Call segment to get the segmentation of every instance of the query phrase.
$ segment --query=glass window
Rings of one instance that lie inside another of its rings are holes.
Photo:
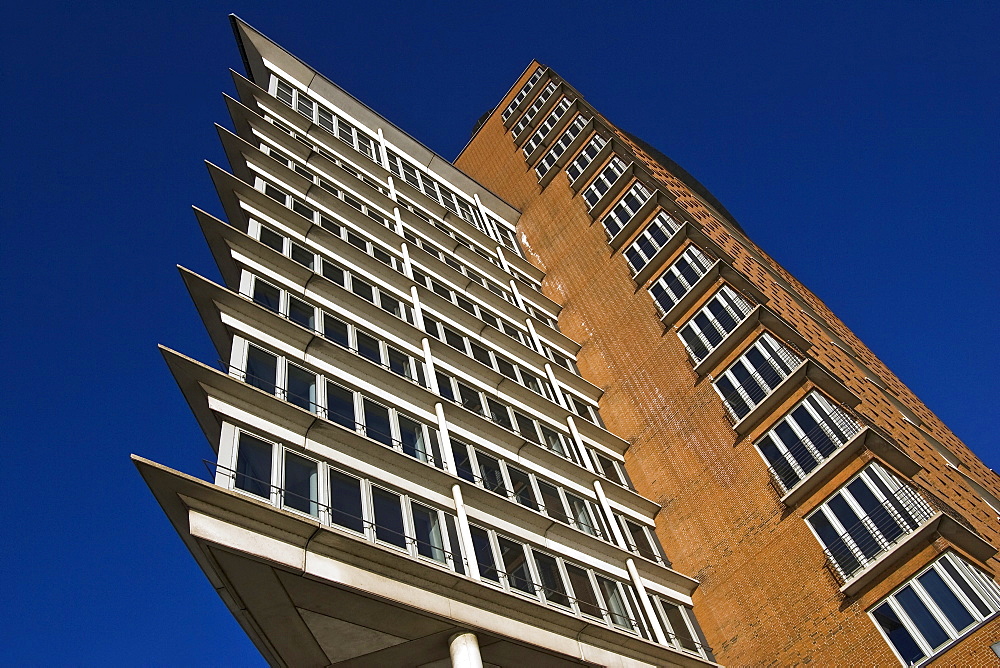
[[[372,498],[374,514],[376,539],[401,548],[405,548],[406,542],[400,496],[378,487],[372,486]]]
[[[496,423],[508,429],[513,430],[513,424],[511,421],[509,412],[507,407],[487,397],[486,401],[490,412],[491,419]]]
[[[266,499],[270,497],[272,461],[271,444],[244,433],[240,432],[237,457],[235,481],[235,487]]]
[[[296,365],[289,363],[287,373],[287,399],[290,403],[310,411],[315,411],[316,403],[316,375]]]
[[[415,421],[404,416],[399,416],[398,419],[401,446],[404,453],[421,461],[433,463],[433,458],[429,450],[428,445],[425,439],[423,425]]]
[[[470,345],[473,358],[491,368],[493,367],[493,361],[488,351],[479,345],[470,342]]]
[[[460,382],[457,382],[462,405],[468,409],[480,415],[485,416],[481,398],[478,392]]]
[[[534,421],[516,410],[513,411],[519,433],[527,440],[535,443],[539,443],[538,433]]]
[[[284,244],[284,237],[268,227],[262,225],[260,231],[260,241],[265,245],[280,253],[284,252],[283,248]]]
[[[315,330],[315,308],[311,305],[293,296],[289,295],[289,310],[288,314],[290,320],[310,330]]]
[[[512,495],[515,500],[522,505],[534,510],[538,510],[538,506],[535,499],[529,475],[525,472],[518,469],[508,464],[507,469],[512,487]]]
[[[500,580],[489,537],[486,531],[474,526],[470,526],[470,531],[476,559],[481,577],[499,584]]]
[[[533,554],[545,597],[549,602],[568,607],[569,603],[566,587],[555,558],[533,550]]]
[[[603,612],[588,573],[585,569],[566,563],[566,569],[567,575],[571,584],[576,602],[582,614],[603,619]]]
[[[368,437],[389,446],[393,445],[391,430],[390,418],[388,409],[374,402],[365,397],[363,401],[364,408],[365,428],[365,432]]]
[[[293,243],[291,245],[291,259],[311,270],[314,268],[315,256],[312,252],[297,244]]]
[[[364,526],[360,480],[335,470],[330,470],[330,489],[331,521],[336,525],[347,528],[360,533],[364,531]]]
[[[509,495],[505,484],[499,461],[495,458],[476,450],[476,456],[480,471],[483,485],[486,489],[505,496]]]
[[[476,483],[476,475],[474,470],[471,456],[469,450],[469,446],[452,438],[452,450],[457,473],[459,477],[473,483]]]
[[[374,303],[374,290],[371,285],[357,278],[352,278],[352,292],[367,301]]]
[[[498,536],[498,544],[508,583],[511,588],[530,594],[535,596],[535,588],[529,570],[524,546],[509,539]]]
[[[614,625],[631,631],[634,630],[630,613],[622,596],[617,582],[608,579],[601,576],[597,576],[598,585],[606,603],[611,620]]]
[[[436,375],[439,392],[441,396],[451,401],[456,401],[454,390],[452,384],[452,378],[436,370],[435,375]]]
[[[544,426],[539,425],[544,439],[544,445],[549,449],[559,454],[564,457],[567,457],[567,452],[560,434]]]
[[[566,493],[566,497],[575,525],[583,531],[591,535],[597,536],[598,532],[590,515],[587,503],[582,499],[572,494]]]
[[[359,354],[369,360],[381,365],[382,361],[381,351],[379,341],[375,338],[356,329],[357,350]]]
[[[349,332],[347,323],[342,321],[328,313],[323,313],[324,336],[335,343],[344,347],[349,347]]]
[[[356,421],[354,399],[354,393],[347,389],[327,380],[326,385],[328,416],[331,421],[353,430],[357,428]]]
[[[554,486],[538,479],[537,484],[541,495],[545,513],[550,517],[565,524],[570,524],[569,517],[566,511],[558,489]]]
[[[430,558],[443,563],[445,562],[445,553],[443,536],[440,524],[439,512],[415,502],[411,502],[411,508],[414,524],[417,552],[422,556]]]
[[[286,450],[285,457],[285,468],[283,505],[314,516],[318,515],[318,467],[317,462]]]
[[[253,300],[254,302],[276,313],[280,311],[280,289],[263,281],[258,278],[254,278]]]
[[[276,390],[277,356],[250,344],[247,351],[246,374],[246,382],[250,385],[273,395]]]

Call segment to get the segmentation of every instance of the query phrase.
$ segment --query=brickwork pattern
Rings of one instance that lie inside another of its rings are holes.
[[[593,222],[581,197],[575,197],[564,172],[542,189],[495,113],[480,129],[455,164],[522,211],[517,231],[530,259],[546,272],[544,292],[563,307],[558,324],[564,333],[583,345],[578,363],[583,376],[604,390],[600,410],[609,430],[631,442],[626,464],[639,492],[663,506],[657,518],[658,533],[675,568],[702,581],[695,595],[695,611],[720,662],[729,665],[851,665],[863,656],[865,664],[892,665],[899,663],[866,612],[871,606],[949,546],[943,539],[914,547],[891,573],[853,598],[843,598],[821,550],[803,518],[863,465],[871,455],[865,452],[793,509],[785,509],[769,480],[768,470],[752,441],[770,425],[766,423],[741,439],[734,432],[709,377],[698,377],[675,330],[664,328],[646,286],[636,286],[622,254],[612,253],[602,226]],[[729,255],[728,262],[767,297],[767,305],[811,343],[808,353],[862,399],[855,411],[889,435],[925,469],[915,478],[965,517],[988,542],[1000,546],[1000,527],[995,514],[939,451],[942,444],[969,476],[1000,497],[1000,481],[808,290],[623,133],[617,134],[659,183],[652,183],[674,198],[689,219]],[[995,620],[946,653],[972,665],[994,656],[983,638],[998,631]],[[779,416],[809,389],[808,383],[792,395],[773,415]],[[995,573],[1000,562],[995,558],[983,566]],[[738,350],[713,369],[722,371]],[[711,290],[688,311],[698,309]]]

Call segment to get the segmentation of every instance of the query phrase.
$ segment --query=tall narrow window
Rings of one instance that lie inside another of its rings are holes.
[[[311,305],[293,296],[289,295],[288,315],[290,320],[310,330],[315,330],[315,308]]]
[[[764,333],[718,378],[715,384],[716,389],[722,397],[732,417],[738,420],[744,417],[769,394],[803,361],[768,333]]]
[[[578,608],[582,614],[603,620],[603,612],[588,572],[584,569],[567,563],[566,568],[567,575],[570,581]]]
[[[315,412],[316,404],[316,374],[290,363],[287,367],[287,400],[291,403],[307,410]]]
[[[326,380],[327,412],[329,420],[353,430],[357,428],[355,415],[354,392]]]
[[[245,377],[248,384],[271,394],[275,393],[277,385],[276,379],[277,369],[277,356],[250,344],[247,350],[246,372]]]
[[[524,546],[504,537],[498,537],[498,544],[508,584],[512,588],[535,596],[535,588],[529,570]]]
[[[649,289],[649,291],[662,313],[666,314],[684,297],[712,265],[712,261],[708,256],[695,246],[689,246],[657,279]]]
[[[374,514],[376,539],[401,548],[406,548],[406,542],[400,496],[378,487],[372,486],[372,499]]]
[[[331,522],[337,525],[360,533],[364,531],[364,524],[360,480],[337,471],[330,469],[330,504]]]
[[[569,607],[569,600],[565,584],[556,559],[546,554],[533,550],[533,555],[540,579],[543,592],[547,601],[563,606]]]
[[[368,437],[389,446],[393,446],[390,418],[388,409],[364,397],[363,403],[364,407],[365,428],[365,432]]]
[[[318,515],[318,463],[294,453],[285,451],[283,505],[314,516]]]
[[[753,308],[751,304],[728,286],[724,286],[677,332],[695,362],[700,362],[726,338],[749,314]]]
[[[597,576],[597,581],[606,604],[612,623],[616,626],[632,631],[634,628],[630,614],[624,598],[621,593],[618,583],[601,576]]]
[[[537,510],[538,506],[535,499],[529,475],[525,472],[512,466],[508,465],[507,468],[512,487],[512,496],[518,503],[533,510]]]
[[[474,526],[470,526],[470,531],[478,567],[481,577],[494,582],[499,583],[500,579],[488,533],[484,530]]]
[[[411,508],[414,524],[417,552],[421,555],[445,563],[445,554],[443,534],[440,524],[439,512],[415,502],[411,502]]]
[[[235,487],[266,499],[270,497],[272,461],[272,445],[266,442],[244,433],[240,433],[237,456],[235,482]]]
[[[399,416],[398,421],[400,432],[400,440],[402,449],[404,453],[420,461],[434,463],[425,437],[423,425],[411,419],[404,416]]]
[[[253,301],[258,304],[276,313],[280,311],[280,290],[276,287],[256,278],[254,280]]]

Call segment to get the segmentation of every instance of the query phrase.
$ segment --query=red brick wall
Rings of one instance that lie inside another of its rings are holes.
[[[664,507],[657,517],[658,534],[675,568],[702,581],[694,597],[696,614],[721,663],[732,665],[789,665],[794,663],[896,665],[896,658],[868,616],[866,610],[947,546],[943,541],[915,547],[916,552],[881,581],[853,598],[845,600],[824,565],[824,553],[802,518],[864,463],[866,453],[793,510],[782,507],[752,439],[769,425],[738,439],[708,378],[698,378],[674,329],[664,331],[649,293],[635,285],[622,254],[612,253],[601,225],[593,223],[581,198],[574,196],[563,171],[543,191],[496,114],[485,123],[455,164],[522,211],[518,232],[531,260],[547,273],[543,291],[562,306],[560,330],[583,345],[578,362],[583,376],[604,390],[600,411],[609,429],[632,443],[625,460],[638,491]],[[719,221],[692,191],[634,146],[639,156],[686,212],[732,259],[731,264],[769,298],[767,304],[812,343],[809,353],[863,400],[856,410],[890,435],[926,470],[916,478],[963,514],[992,544],[1000,544],[1000,528],[995,515],[887,399],[888,393],[918,417],[926,430],[955,454],[982,485],[1000,496],[999,480],[814,296],[737,230]],[[973,663],[995,657],[983,640],[985,628],[947,654]],[[886,391],[871,382],[857,360],[876,374]],[[784,404],[786,408],[802,397],[805,387]],[[830,341],[833,332],[851,354]],[[998,560],[985,565],[996,573]]]

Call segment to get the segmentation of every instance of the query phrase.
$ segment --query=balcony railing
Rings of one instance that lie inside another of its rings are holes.
[[[772,460],[766,452],[761,452],[769,463],[768,468],[777,491],[782,495],[790,491],[812,472],[818,468],[864,428],[853,419],[835,413],[827,415],[797,441],[791,444],[780,441],[787,451],[775,453],[783,459]],[[776,434],[770,434],[771,439],[777,438]]]
[[[420,540],[390,527],[379,524],[318,501],[315,497],[308,497],[273,484],[268,480],[259,479],[209,460],[202,460],[216,485],[221,480],[226,482],[222,487],[248,493],[279,508],[291,509],[311,516],[326,525],[347,531],[352,535],[368,541],[389,544],[404,550],[412,556],[430,559],[439,565],[463,575],[468,573],[468,562],[465,557],[445,549],[443,545]]]
[[[719,391],[727,410],[727,415],[732,424],[736,424],[749,414],[788,377],[792,375],[807,360],[802,356],[798,356],[790,350],[778,348],[776,352],[781,361],[788,367],[788,372],[782,369],[769,359],[763,373],[758,371],[744,373],[737,383],[727,377],[719,378],[716,383],[725,378],[734,386],[732,390],[724,393]]]
[[[296,395],[275,384],[272,379],[260,379],[235,366],[220,360],[219,364],[229,375],[251,386],[262,390],[281,400],[309,411],[322,418],[353,431],[365,437],[417,460],[440,469],[444,469],[444,465],[437,442],[425,443],[420,440],[413,442],[396,439],[392,435],[355,421],[353,417],[339,413],[313,401],[308,397]]]
[[[900,489],[856,523],[834,538],[824,550],[827,556],[829,569],[843,585],[858,575],[870,564],[916,531],[939,512],[943,512],[944,505],[932,496],[925,496],[908,486]]]
[[[723,312],[703,322],[697,322],[702,333],[694,335],[699,339],[694,343],[685,345],[686,350],[696,365],[708,357],[710,353],[720,346],[739,325],[753,311],[754,305],[749,305],[745,310],[732,308],[728,306],[723,307]]]

